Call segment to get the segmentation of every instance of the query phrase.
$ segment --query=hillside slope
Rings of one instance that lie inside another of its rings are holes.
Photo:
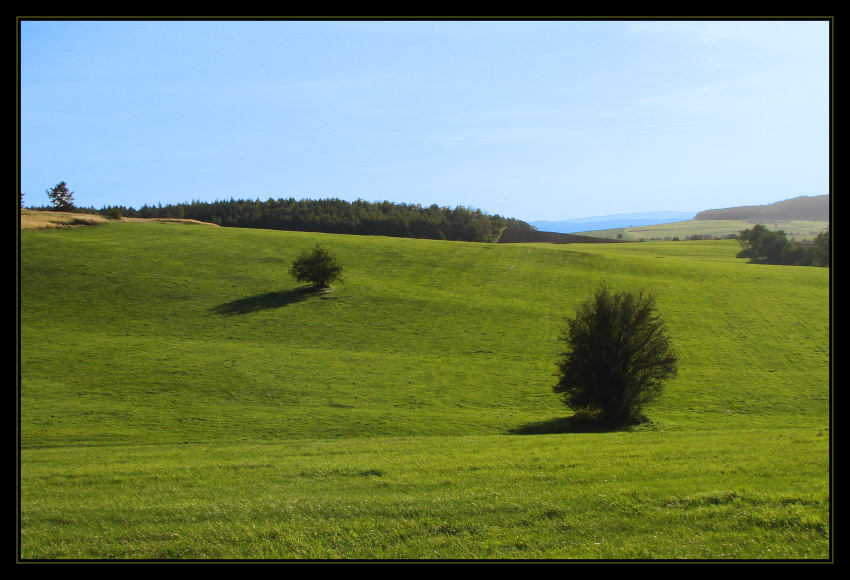
[[[831,553],[829,274],[824,269],[752,265],[735,258],[736,241],[623,244],[482,244],[120,221],[91,227],[20,232],[19,548],[22,559],[559,559],[828,559]],[[551,392],[562,320],[604,280],[612,289],[652,289],[680,357],[680,372],[658,404],[647,409],[651,422],[628,432],[589,432],[564,420],[571,414]],[[294,256],[318,243],[338,254],[346,280],[327,293],[303,293],[286,272]]]
[[[670,384],[668,398],[650,413],[656,419],[681,425],[757,425],[778,415],[788,422],[826,421],[828,383],[829,273],[823,269],[753,266],[735,258],[736,241],[665,244],[499,245],[121,222],[86,228],[21,232],[21,438],[23,445],[158,440],[276,439],[297,437],[498,434],[567,413],[550,390],[562,319],[604,279],[614,288],[645,288],[658,292],[661,311],[682,354],[680,377]],[[301,293],[286,271],[295,255],[319,242],[339,255],[346,280],[326,296]]]

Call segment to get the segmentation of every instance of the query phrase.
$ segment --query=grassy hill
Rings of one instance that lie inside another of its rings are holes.
[[[480,244],[119,221],[91,227],[20,231],[20,556],[36,558],[829,558],[829,272],[825,269],[751,265],[735,258],[736,241],[623,244]],[[551,391],[562,319],[604,279],[614,289],[653,289],[680,356],[680,372],[661,403],[647,410],[652,423],[622,434],[564,432],[568,411]],[[338,254],[346,280],[325,294],[302,293],[286,272],[295,255],[317,242]]]

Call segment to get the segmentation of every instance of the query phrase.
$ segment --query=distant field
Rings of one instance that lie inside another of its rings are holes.
[[[830,558],[830,404],[829,270],[820,268],[751,265],[734,257],[739,248],[735,240],[630,244],[487,244],[186,226],[120,220],[92,227],[22,230],[20,254],[20,558],[36,558],[524,558]],[[569,412],[551,391],[562,319],[604,279],[615,289],[652,289],[680,356],[680,372],[659,404],[647,410],[652,422],[627,433],[576,433],[564,428]],[[346,279],[328,294],[306,295],[286,273],[294,256],[317,242],[338,254]]]
[[[628,228],[620,228],[609,230],[600,230],[593,232],[582,232],[582,234],[612,239],[616,239],[619,235],[621,239],[635,241],[642,239],[647,240],[668,240],[677,237],[681,240],[694,235],[707,235],[717,238],[722,238],[753,227],[756,222],[732,220],[692,220],[666,224]],[[829,227],[829,222],[811,221],[773,221],[762,224],[772,230],[781,230],[785,231],[789,240],[812,240],[820,233]]]
[[[108,219],[100,215],[71,212],[47,211],[41,211],[21,209],[20,226],[22,230],[39,229],[51,229],[108,224]],[[123,221],[136,222],[182,223],[186,224],[213,225],[195,220],[178,219],[174,218],[150,219],[144,220],[140,218],[122,218]]]

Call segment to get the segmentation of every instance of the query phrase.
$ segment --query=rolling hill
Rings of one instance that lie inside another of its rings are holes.
[[[734,257],[739,248],[735,240],[630,244],[492,244],[232,228],[122,220],[91,226],[20,231],[19,416],[20,555],[21,559],[278,559],[461,559],[830,558],[830,289],[827,269],[752,265]],[[564,421],[571,414],[551,391],[563,319],[604,280],[613,288],[653,290],[680,357],[680,372],[659,404],[646,410],[652,422],[628,432],[578,432]],[[324,294],[302,293],[286,271],[296,255],[318,243],[337,253],[345,281]]]

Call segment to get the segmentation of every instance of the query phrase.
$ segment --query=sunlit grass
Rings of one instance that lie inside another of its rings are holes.
[[[22,494],[25,505],[22,541],[26,558],[520,558],[828,558],[829,492],[826,484],[828,432],[803,434],[777,431],[766,438],[761,432],[699,434],[641,433],[556,436],[359,439],[333,442],[309,440],[289,443],[65,448],[30,450],[26,453]]]
[[[588,245],[497,245],[115,222],[92,228],[21,232],[21,556],[36,558],[826,558],[829,551],[829,273],[826,269],[752,265],[735,258],[735,241]],[[680,372],[659,404],[646,410],[652,422],[628,433],[577,433],[563,427],[570,413],[551,391],[562,319],[604,279],[612,288],[653,290],[680,357]],[[318,242],[337,253],[346,279],[327,294],[304,295],[286,272],[294,256]]]

